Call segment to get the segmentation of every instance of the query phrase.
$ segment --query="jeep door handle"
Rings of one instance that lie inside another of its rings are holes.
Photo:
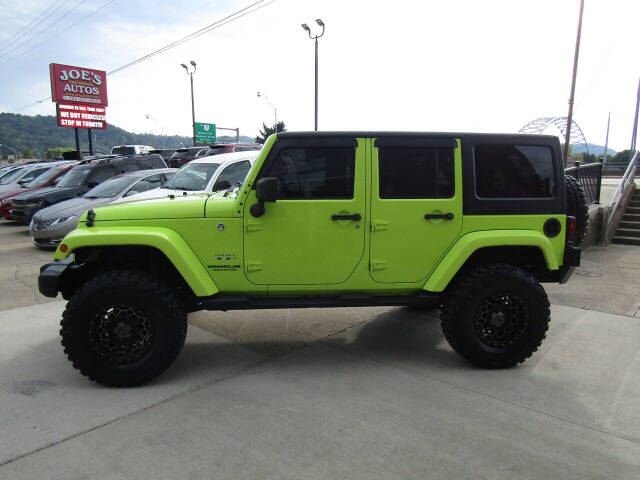
[[[424,218],[427,220],[439,219],[446,220],[451,220],[455,217],[453,213],[445,213],[443,214],[425,214]]]
[[[361,219],[361,215],[357,213],[351,215],[345,214],[333,214],[330,218],[334,221],[343,220],[347,220],[360,221]]]

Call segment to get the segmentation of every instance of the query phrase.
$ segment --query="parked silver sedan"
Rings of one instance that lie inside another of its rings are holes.
[[[119,175],[100,184],[79,197],[58,203],[37,212],[33,217],[29,227],[34,245],[44,248],[56,247],[65,235],[76,228],[80,216],[89,209],[115,202],[123,198],[160,187],[175,173],[176,169],[163,169],[142,170]]]

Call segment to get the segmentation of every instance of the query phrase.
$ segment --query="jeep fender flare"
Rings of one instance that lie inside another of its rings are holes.
[[[471,255],[478,249],[486,247],[513,246],[532,246],[540,249],[544,257],[548,270],[559,270],[559,264],[554,247],[550,239],[540,232],[532,230],[493,230],[471,232],[460,237],[442,258],[423,286],[423,290],[434,292],[442,292]]]
[[[154,227],[152,230],[146,227],[121,226],[119,227],[97,227],[76,229],[69,233],[63,240],[54,255],[55,259],[65,259],[78,248],[108,246],[121,246],[132,245],[153,247],[162,252],[169,260],[180,274],[196,296],[200,297],[214,295],[220,291],[199,259],[183,238],[178,233],[171,229]],[[65,253],[61,252],[60,247],[63,243],[69,250]]]

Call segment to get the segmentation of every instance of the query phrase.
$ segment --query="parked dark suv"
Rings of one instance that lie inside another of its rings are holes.
[[[198,158],[204,156],[209,147],[208,146],[200,147],[196,147],[180,148],[176,150],[167,163],[170,168],[179,168],[193,159]]]
[[[146,154],[128,157],[117,157],[109,156],[105,158],[96,158],[83,161],[66,173],[62,180],[55,186],[19,195],[12,199],[13,207],[11,211],[12,218],[19,223],[28,224],[35,213],[42,208],[79,196],[106,180],[122,173],[149,169],[166,168],[166,164],[160,155],[154,154]]]

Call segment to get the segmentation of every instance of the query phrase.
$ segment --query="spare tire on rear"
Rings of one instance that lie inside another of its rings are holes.
[[[567,206],[567,216],[575,217],[576,221],[576,234],[574,243],[578,246],[582,245],[587,231],[589,220],[588,208],[586,195],[578,180],[571,176],[566,175],[565,177]]]

